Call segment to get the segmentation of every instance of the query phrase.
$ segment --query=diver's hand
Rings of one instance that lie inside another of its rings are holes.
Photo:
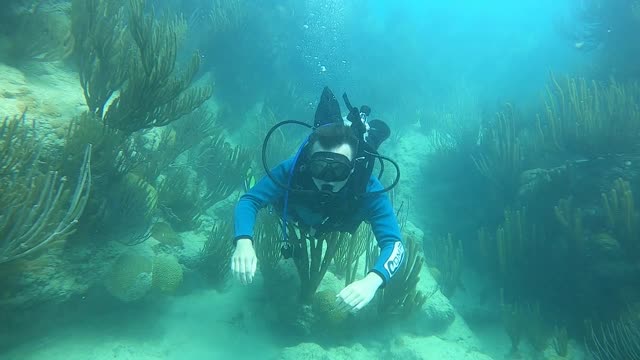
[[[381,277],[374,273],[370,273],[364,278],[352,283],[346,287],[337,295],[336,300],[339,311],[348,311],[355,312],[361,309],[369,303],[373,298],[378,288],[382,285],[383,281]]]
[[[244,285],[252,283],[253,278],[255,274],[257,266],[257,259],[255,251],[253,247],[252,240],[247,238],[237,240],[236,247],[231,259],[231,269],[234,277]]]

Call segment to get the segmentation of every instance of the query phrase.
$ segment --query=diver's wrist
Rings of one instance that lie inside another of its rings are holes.
[[[376,289],[383,285],[384,280],[381,277],[381,276],[374,272],[370,272],[364,277],[366,278],[362,279],[373,285]]]
[[[252,246],[253,244],[252,239],[248,237],[238,237],[235,242],[237,247]]]

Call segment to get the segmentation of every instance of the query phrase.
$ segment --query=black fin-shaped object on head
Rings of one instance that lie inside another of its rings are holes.
[[[339,104],[337,100],[332,92],[328,87],[324,87],[320,100],[316,109],[314,123],[314,127],[318,127],[326,124],[331,123],[337,122],[342,123],[343,121],[341,113]]]

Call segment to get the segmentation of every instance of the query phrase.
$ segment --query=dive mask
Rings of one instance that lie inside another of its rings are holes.
[[[306,167],[312,177],[327,182],[338,182],[346,180],[353,170],[352,162],[344,155],[331,152],[316,152],[309,159]]]

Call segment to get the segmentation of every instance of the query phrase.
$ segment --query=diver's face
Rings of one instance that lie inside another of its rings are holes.
[[[321,153],[332,153],[336,154],[341,155],[347,158],[350,163],[353,159],[353,155],[351,147],[347,144],[343,144],[338,146],[334,148],[329,149],[322,147],[318,142],[312,147],[311,158],[313,158],[314,154]],[[339,192],[347,183],[352,171],[350,171],[348,175],[344,180],[338,181],[329,181],[317,178],[312,176],[312,179],[318,190],[328,191],[335,192]]]

